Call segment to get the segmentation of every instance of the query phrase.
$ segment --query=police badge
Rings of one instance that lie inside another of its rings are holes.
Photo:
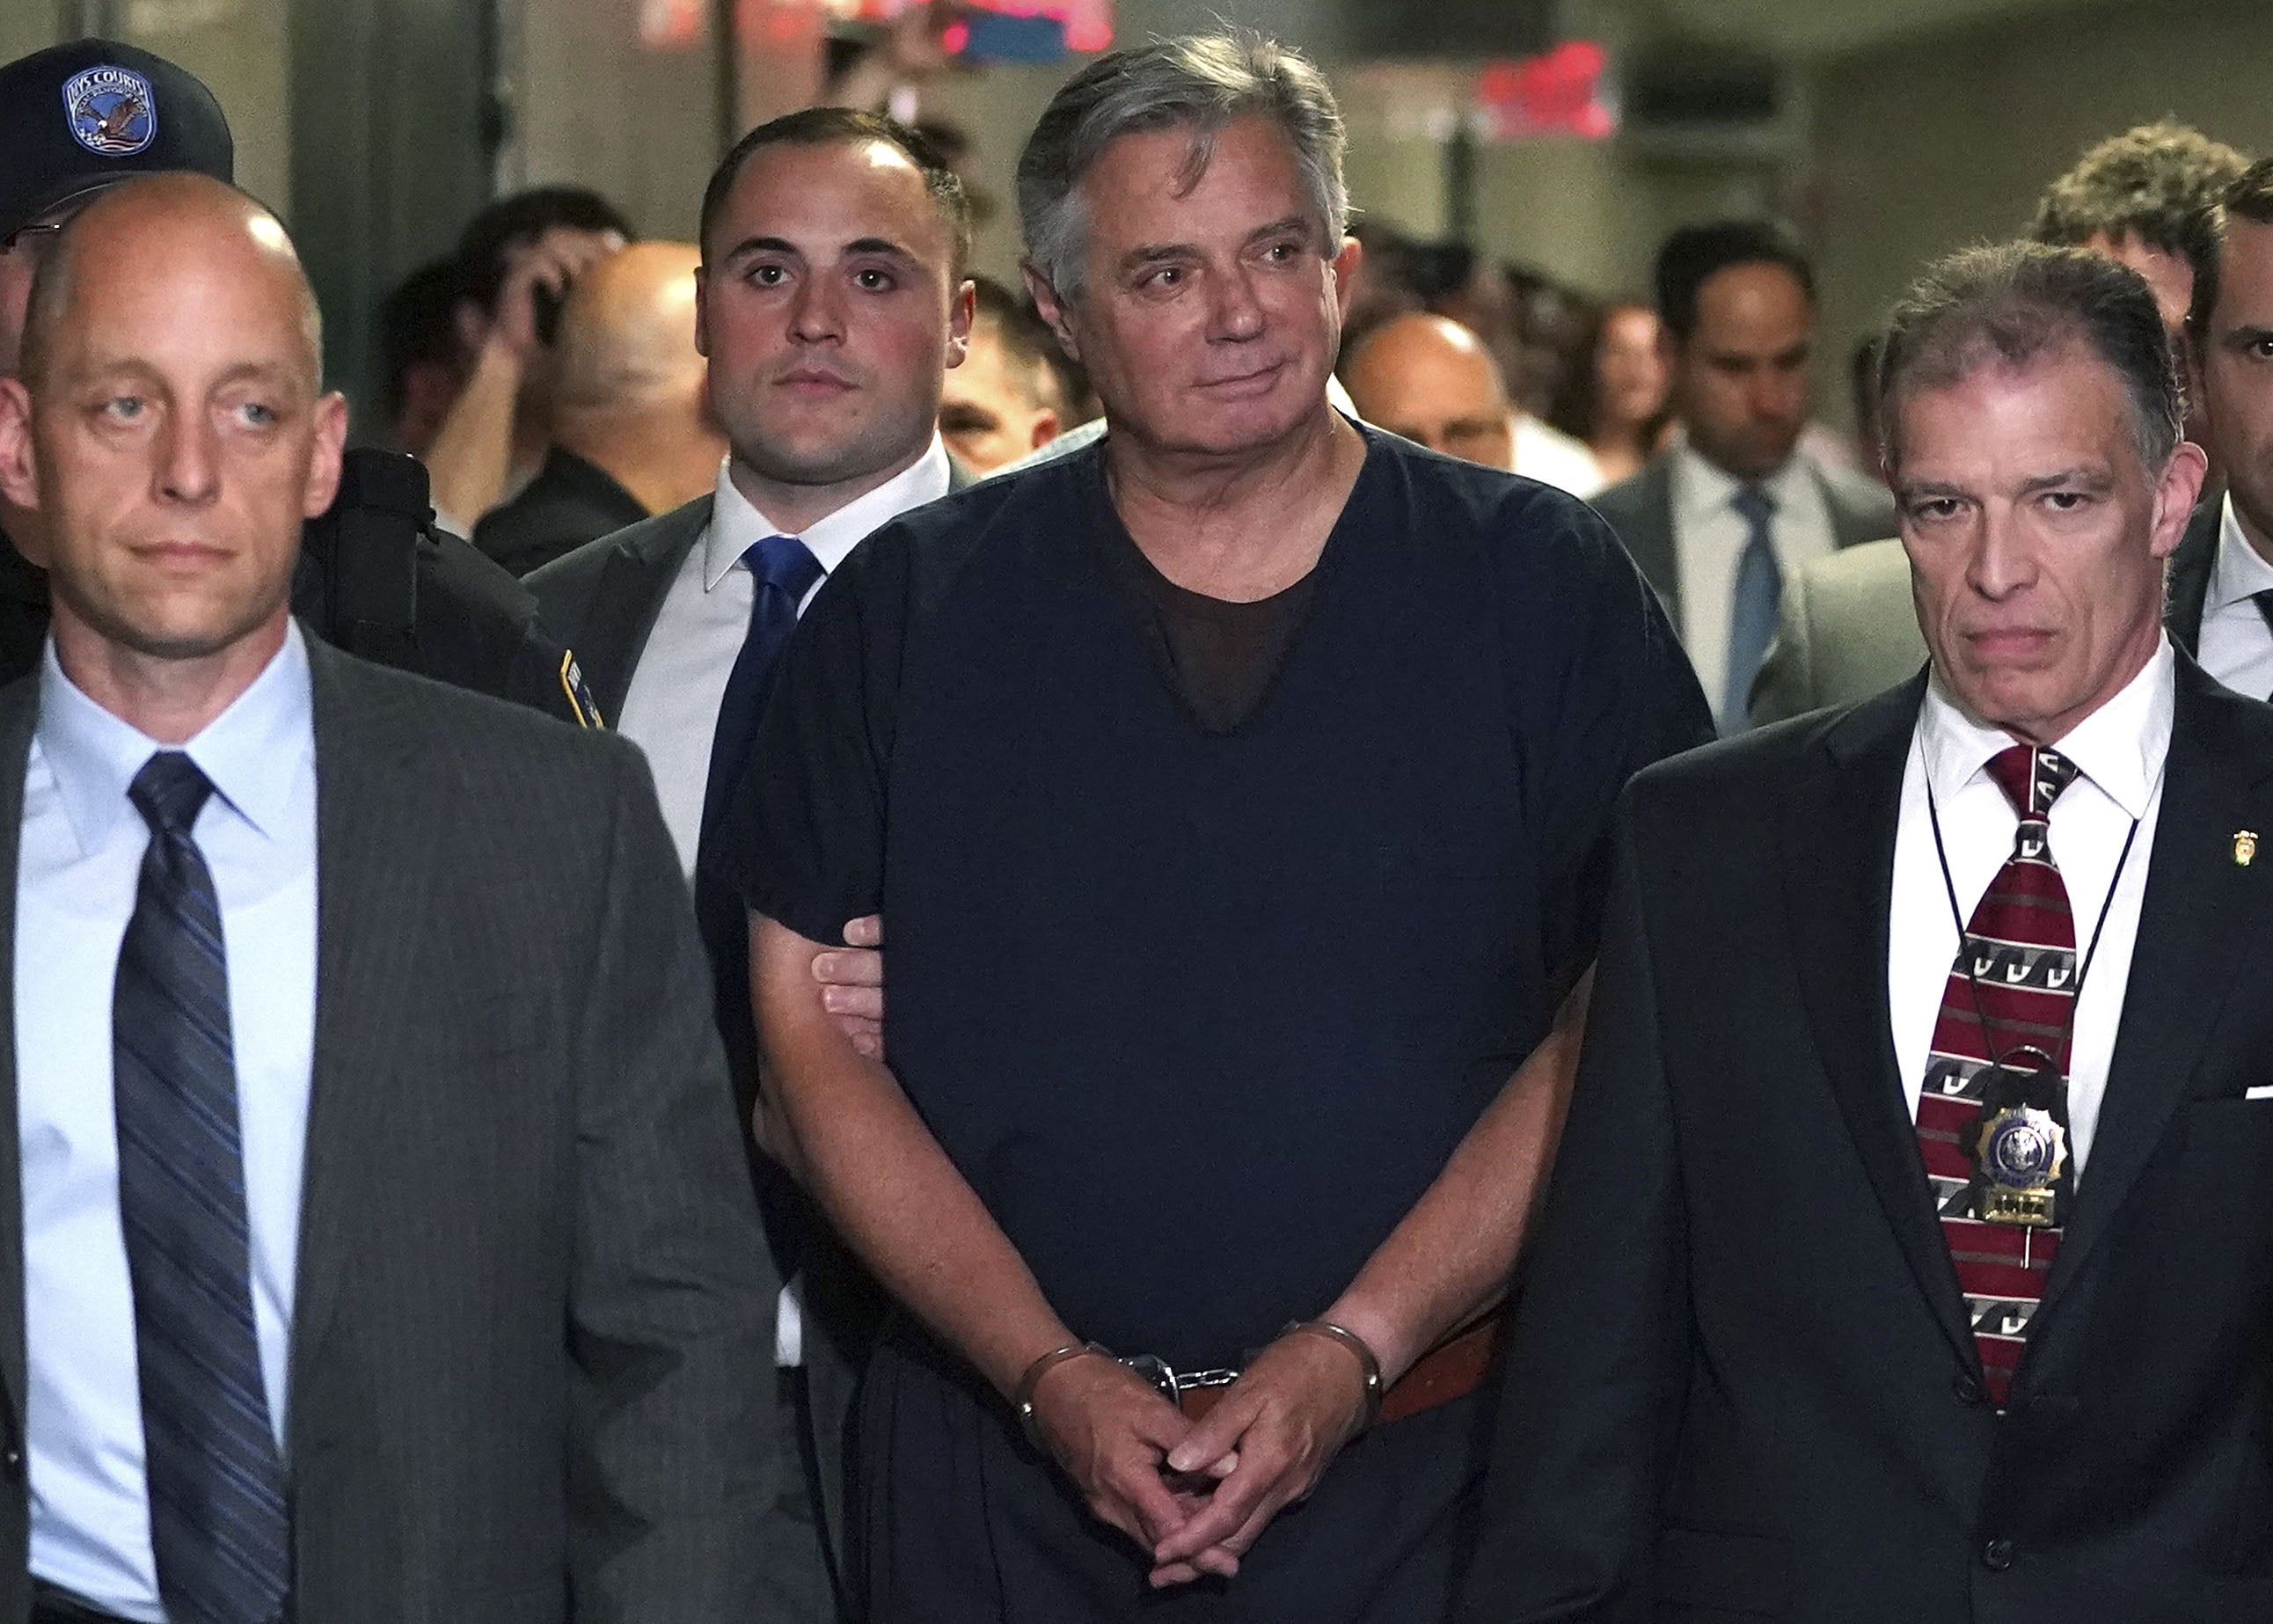
[[[1983,1222],[2033,1228],[2054,1226],[2056,1185],[2063,1168],[2067,1151],[2065,1131],[2048,1111],[2020,1103],[1984,1116],[1975,1143],[1975,1215]]]
[[[101,157],[129,158],[145,151],[155,138],[157,123],[156,98],[149,82],[141,73],[116,65],[97,65],[72,76],[62,88],[70,132],[82,147]]]

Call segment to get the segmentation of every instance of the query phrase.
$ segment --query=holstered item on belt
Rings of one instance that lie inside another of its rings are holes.
[[[1404,1419],[1472,1393],[1484,1381],[1498,1348],[1500,1320],[1497,1315],[1436,1346],[1414,1364],[1384,1395],[1377,1425]],[[1195,1422],[1204,1419],[1230,1389],[1228,1384],[1182,1387],[1174,1396],[1183,1414]]]

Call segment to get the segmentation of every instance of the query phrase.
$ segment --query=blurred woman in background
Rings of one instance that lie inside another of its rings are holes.
[[[1567,432],[1585,440],[1596,457],[1606,484],[1615,484],[1635,474],[1662,444],[1669,425],[1668,372],[1659,347],[1659,319],[1645,304],[1623,303],[1609,306],[1597,322],[1589,348],[1592,365],[1573,369],[1551,420]]]

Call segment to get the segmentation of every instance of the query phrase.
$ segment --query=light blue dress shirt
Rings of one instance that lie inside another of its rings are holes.
[[[14,1008],[25,1245],[31,1572],[116,1615],[161,1624],[147,1507],[131,1289],[119,1216],[112,1075],[112,997],[119,948],[133,906],[149,831],[126,789],[158,745],[87,698],[62,672],[50,643],[40,673],[40,714],[26,771],[16,900]],[[315,1014],[317,918],[315,770],[308,656],[296,624],[270,665],[224,713],[183,747],[215,786],[193,831],[215,883],[223,921],[250,1227],[252,1304],[270,1409],[281,1444]]]

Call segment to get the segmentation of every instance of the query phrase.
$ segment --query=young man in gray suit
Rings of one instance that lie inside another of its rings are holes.
[[[301,522],[328,504],[338,479],[346,405],[319,390],[318,312],[274,217],[217,181],[179,174],[120,183],[68,223],[34,285],[21,379],[0,383],[0,490],[41,517],[55,616],[39,674],[0,691],[0,838],[15,889],[1,1069],[19,1132],[1,1136],[0,1319],[0,1615],[36,1623],[259,1624],[288,1617],[342,1624],[453,1618],[550,1624],[775,1618],[757,1533],[777,1477],[760,1381],[773,1288],[742,1168],[685,895],[641,763],[625,744],[336,654],[299,630],[288,605]]]

